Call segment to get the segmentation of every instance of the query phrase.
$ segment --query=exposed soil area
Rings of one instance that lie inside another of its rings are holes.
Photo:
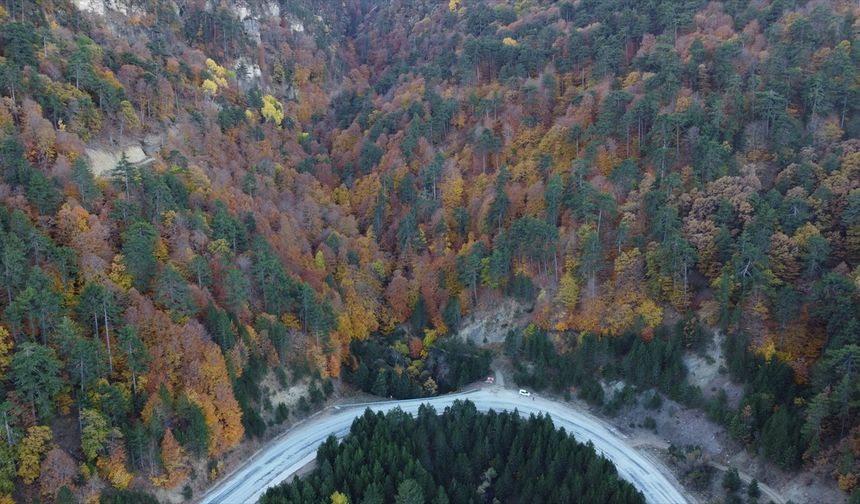
[[[513,299],[505,298],[489,302],[484,302],[474,313],[463,320],[458,335],[462,338],[478,345],[491,345],[504,343],[507,332],[517,327],[521,327],[527,315],[527,307]]]
[[[291,412],[297,412],[296,406],[302,396],[307,397],[310,386],[310,382],[306,380],[301,381],[285,388],[280,387],[274,374],[270,372],[263,380],[261,384],[261,389],[272,391],[269,396],[272,405],[276,406],[281,403],[285,404],[289,408]]]
[[[143,165],[150,163],[161,148],[163,141],[160,135],[147,135],[141,140],[127,140],[123,142],[121,147],[117,146],[93,144],[86,148],[85,152],[90,164],[93,174],[97,176],[105,176],[115,168],[124,153],[130,164]]]
[[[127,160],[133,164],[141,163],[148,158],[140,145],[131,145],[121,149],[112,150],[104,149],[87,148],[86,152],[93,174],[97,176],[103,176],[115,168],[119,162],[124,152]]]
[[[687,381],[699,387],[706,399],[713,397],[721,390],[725,392],[730,406],[735,408],[743,395],[743,387],[732,382],[729,378],[723,349],[724,336],[717,331],[714,331],[714,339],[708,344],[707,352],[701,355],[697,353],[687,353],[683,359],[688,371]]]

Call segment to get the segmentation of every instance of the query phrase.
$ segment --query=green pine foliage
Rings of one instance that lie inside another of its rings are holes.
[[[331,376],[382,396],[415,397],[453,390],[486,374],[486,354],[455,343],[456,331],[501,298],[513,298],[538,330],[514,334],[507,345],[521,383],[576,393],[611,410],[647,388],[705,410],[747,446],[787,469],[817,463],[849,492],[860,478],[860,453],[852,443],[860,428],[860,290],[860,148],[860,57],[857,12],[852,2],[605,0],[498,2],[467,0],[453,2],[297,0],[278,4],[285,24],[242,20],[233,1],[219,3],[148,0],[134,21],[112,10],[110,24],[84,9],[90,2],[8,0],[0,11],[0,327],[0,405],[9,416],[3,467],[16,467],[17,446],[30,426],[74,423],[82,410],[97,410],[109,423],[113,454],[125,452],[137,486],[163,480],[159,442],[169,426],[192,460],[234,448],[244,435],[263,436],[269,425],[322,404],[319,389],[285,412],[269,402],[264,385],[271,372],[288,383]],[[720,396],[706,402],[684,382],[683,351],[696,350],[695,335],[655,327],[677,314],[723,331],[728,374],[745,389],[737,405]],[[91,166],[87,151],[143,142],[159,138],[144,164],[120,155],[115,166]],[[0,498],[34,501],[40,490],[3,470]],[[79,500],[88,490],[86,477],[109,479],[103,467],[87,467],[65,487]],[[207,432],[196,408],[181,402],[186,397],[236,410],[225,419],[205,403],[206,425],[230,425]],[[599,379],[624,379],[629,389],[605,398]],[[262,118],[262,107],[281,106],[281,124]],[[395,487],[374,489],[367,499],[395,499]],[[457,501],[427,485],[423,498]],[[199,383],[200,372],[223,379],[216,388]],[[81,465],[80,451],[65,439],[58,443]],[[560,279],[567,280],[567,296],[556,297]],[[254,0],[242,16],[261,15]]]
[[[317,468],[307,477],[269,489],[261,498],[261,504],[281,504],[325,501],[336,491],[346,494],[350,502],[426,503],[431,497],[435,503],[451,502],[468,503],[491,502],[567,502],[644,503],[644,497],[629,483],[620,479],[613,465],[597,453],[591,444],[581,444],[563,430],[556,429],[548,416],[523,418],[516,413],[478,412],[472,403],[459,401],[439,414],[431,407],[422,406],[415,418],[397,409],[386,414],[367,411],[354,421],[350,432],[341,443],[331,436],[317,451]]]
[[[414,373],[405,370],[414,368],[414,364],[421,361],[410,359],[409,355],[404,355],[374,341],[354,342],[351,349],[359,361],[358,367],[345,373],[345,380],[360,389],[378,396],[399,399],[415,398],[454,391],[489,375],[492,353],[485,349],[480,349],[470,342],[463,342],[457,339],[450,339],[436,344],[429,350],[427,359],[420,365],[424,368]],[[432,390],[427,388],[428,378],[437,385]],[[398,337],[398,332],[392,337]]]
[[[560,354],[547,332],[532,325],[523,331],[510,331],[506,337],[505,351],[513,360],[515,367],[514,379],[518,383],[540,390],[548,388],[558,393],[575,386],[580,397],[597,405],[603,405],[605,398],[598,380],[612,381],[620,378],[642,390],[656,389],[676,400],[697,405],[702,392],[689,386],[685,380],[687,371],[681,359],[685,350],[681,324],[675,328],[658,327],[651,341],[644,341],[640,335],[632,332],[610,338],[600,338],[591,334],[578,335],[564,334],[565,346],[571,350]]]

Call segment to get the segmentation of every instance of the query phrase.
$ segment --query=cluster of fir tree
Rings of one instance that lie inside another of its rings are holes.
[[[512,360],[515,367],[514,378],[517,383],[539,389],[550,388],[553,392],[569,394],[571,389],[575,389],[578,396],[596,405],[602,406],[614,398],[606,398],[600,381],[608,382],[620,379],[641,390],[656,389],[679,401],[696,405],[702,393],[685,382],[687,371],[682,359],[685,351],[703,347],[705,342],[696,323],[682,321],[673,327],[659,326],[647,341],[641,334],[631,331],[614,337],[600,337],[590,333],[575,333],[571,332],[551,334],[533,325],[522,330],[510,331],[505,340],[504,351]]]
[[[387,502],[419,503],[540,502],[570,502],[643,503],[645,498],[631,484],[619,478],[614,466],[596,452],[591,444],[581,444],[563,430],[556,429],[551,420],[544,416],[524,418],[515,413],[478,412],[472,403],[458,401],[439,415],[432,407],[422,406],[415,418],[397,409],[386,414],[368,412],[355,420],[347,437],[340,443],[332,436],[318,449],[317,468],[307,477],[268,490],[261,498],[261,504],[278,504],[316,502],[347,498],[349,502],[369,504]]]

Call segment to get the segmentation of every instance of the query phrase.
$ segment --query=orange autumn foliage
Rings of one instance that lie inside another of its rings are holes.
[[[211,433],[210,455],[217,456],[238,443],[244,434],[244,429],[241,423],[241,410],[234,396],[225,361],[220,349],[208,336],[200,323],[192,319],[180,324],[174,323],[169,315],[159,310],[146,298],[134,292],[130,293],[131,304],[126,314],[128,321],[138,328],[141,338],[150,348],[152,362],[146,377],[146,389],[153,394],[163,383],[175,396],[184,391],[200,405],[206,416],[206,421]]]
[[[187,477],[188,472],[187,461],[187,456],[184,450],[175,438],[170,427],[165,432],[160,447],[161,461],[164,473],[152,478],[153,484],[167,488],[173,488]]]

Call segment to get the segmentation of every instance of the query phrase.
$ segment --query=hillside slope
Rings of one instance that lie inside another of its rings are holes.
[[[0,9],[0,285],[0,367],[5,443],[0,443],[0,495],[24,501],[72,494],[84,501],[125,487],[177,489],[218,475],[224,455],[291,413],[270,400],[271,387],[312,380],[313,400],[338,377],[381,396],[411,397],[451,390],[480,376],[489,358],[453,336],[465,318],[506,298],[516,299],[533,324],[512,334],[507,348],[523,362],[518,380],[591,394],[599,374],[619,375],[643,389],[653,387],[708,411],[740,440],[782,467],[821,470],[849,493],[860,478],[860,378],[860,137],[858,11],[854,2],[546,1],[325,1],[9,0]],[[702,323],[724,330],[729,375],[747,388],[737,404],[684,387],[680,352],[696,346]],[[139,165],[121,160],[112,171],[94,176],[86,148],[110,152],[140,144],[153,159]]]

